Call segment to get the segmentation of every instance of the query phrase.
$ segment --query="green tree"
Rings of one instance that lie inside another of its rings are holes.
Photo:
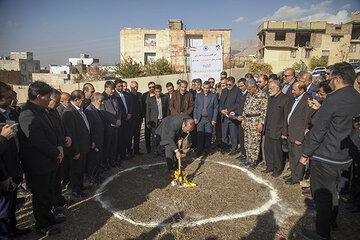
[[[172,70],[170,65],[168,61],[163,57],[159,59],[158,59],[155,61],[151,63],[151,62],[146,63],[145,66],[145,75],[148,76],[169,75],[168,74],[176,73],[176,72]]]
[[[258,77],[261,74],[265,74],[269,75],[272,74],[272,66],[270,64],[266,63],[249,63],[248,68],[249,73],[251,73],[254,77]]]
[[[311,65],[311,69],[315,69],[313,68],[318,67],[324,66],[323,67],[327,66],[328,62],[328,59],[324,57],[312,57],[310,65]]]
[[[117,74],[124,78],[132,78],[144,76],[144,72],[141,69],[141,68],[140,64],[135,62],[131,57],[127,57],[129,58],[126,58],[119,63],[117,63],[115,64],[117,71],[116,69],[115,74]]]

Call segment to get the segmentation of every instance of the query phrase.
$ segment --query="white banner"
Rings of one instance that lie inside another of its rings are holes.
[[[203,82],[208,80],[210,78],[214,78],[217,83],[220,79],[220,74],[223,70],[222,45],[204,45],[202,46],[190,47],[190,61],[191,79],[200,78]]]

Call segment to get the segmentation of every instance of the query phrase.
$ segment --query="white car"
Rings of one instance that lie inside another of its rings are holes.
[[[326,71],[326,67],[316,67],[310,72],[312,75],[319,74]]]
[[[358,66],[358,67],[353,70],[355,70],[355,74],[358,74],[360,71],[360,66]]]

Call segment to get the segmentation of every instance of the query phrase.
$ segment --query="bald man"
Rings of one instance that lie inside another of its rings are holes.
[[[299,75],[298,80],[299,78],[299,82],[301,82],[306,85],[307,89],[307,91],[306,91],[311,97],[316,99],[318,101],[320,100],[316,95],[318,88],[313,82],[312,84],[312,75],[308,72],[300,72]]]
[[[66,92],[62,92],[60,98],[60,104],[56,109],[58,112],[61,117],[63,113],[68,104],[69,104],[70,100],[70,94]]]

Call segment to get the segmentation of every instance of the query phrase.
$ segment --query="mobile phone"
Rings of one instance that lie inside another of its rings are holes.
[[[10,120],[6,120],[6,124],[11,125],[12,125],[16,123],[16,121]]]
[[[353,124],[353,128],[359,128],[360,118],[360,116],[356,116],[358,117],[353,117],[352,120]]]

